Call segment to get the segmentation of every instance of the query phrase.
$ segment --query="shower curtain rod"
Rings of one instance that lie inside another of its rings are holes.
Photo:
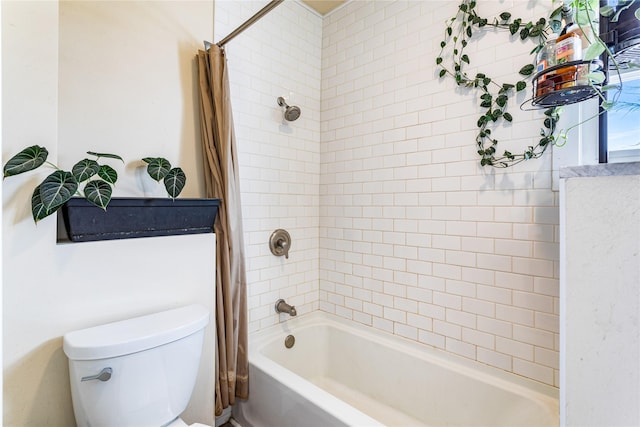
[[[271,0],[268,4],[246,21],[216,44],[218,47],[222,47],[228,42],[234,38],[277,6],[285,0]],[[205,41],[205,48],[208,49],[211,44]]]

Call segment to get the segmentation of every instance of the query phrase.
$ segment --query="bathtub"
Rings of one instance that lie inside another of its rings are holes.
[[[558,392],[555,388],[466,359],[447,353],[318,311],[292,319],[252,335],[249,343],[250,395],[248,400],[236,402],[232,414],[242,427],[311,427],[378,426],[417,427],[430,426],[509,426],[559,426]],[[288,334],[296,337],[294,346],[287,349],[284,343]]]

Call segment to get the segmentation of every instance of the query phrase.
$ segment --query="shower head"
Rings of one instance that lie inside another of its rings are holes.
[[[285,107],[284,116],[285,120],[290,121],[294,121],[300,117],[301,111],[299,107],[295,106],[289,106],[283,97],[278,97],[277,101],[279,106]]]

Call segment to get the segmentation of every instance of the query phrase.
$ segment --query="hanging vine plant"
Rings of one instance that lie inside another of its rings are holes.
[[[510,12],[503,12],[497,17],[490,19],[480,16],[476,9],[476,0],[463,0],[458,7],[457,14],[446,22],[444,38],[441,42],[441,51],[436,60],[440,78],[452,77],[459,87],[478,89],[480,93],[480,106],[484,111],[477,121],[478,132],[476,136],[476,143],[481,165],[505,168],[527,160],[540,157],[556,139],[557,123],[559,119],[560,109],[556,107],[546,109],[538,142],[520,153],[512,153],[507,150],[498,152],[498,141],[490,129],[502,121],[513,122],[513,117],[507,110],[511,98],[527,88],[527,79],[533,74],[535,67],[530,63],[521,67],[519,71],[521,79],[515,82],[501,83],[478,71],[475,75],[469,75],[464,69],[471,64],[471,60],[465,51],[474,35],[486,29],[491,29],[507,31],[512,39],[531,40],[536,44],[530,54],[536,54],[544,45],[548,34],[555,30],[545,18],[526,22],[521,18],[513,18]],[[562,12],[562,6],[551,12],[550,21],[554,27],[558,26]],[[445,64],[445,59],[451,57],[451,64]]]

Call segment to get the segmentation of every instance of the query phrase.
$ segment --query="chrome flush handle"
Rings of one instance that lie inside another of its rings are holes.
[[[107,368],[103,368],[99,374],[91,376],[82,377],[80,381],[85,381],[98,380],[103,382],[107,381],[111,378],[113,369],[109,367],[105,367]]]

